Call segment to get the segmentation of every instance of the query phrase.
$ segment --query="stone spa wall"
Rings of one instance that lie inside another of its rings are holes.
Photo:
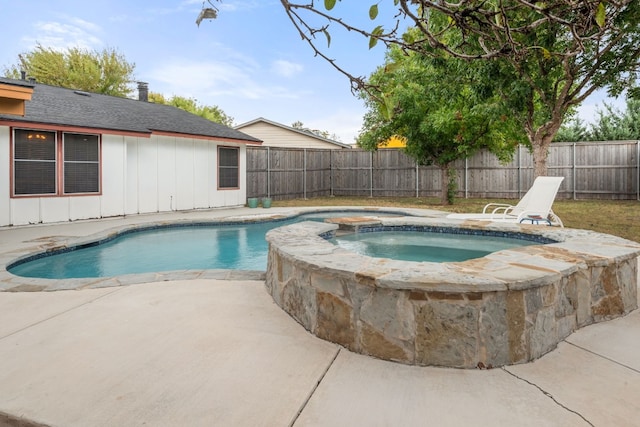
[[[382,218],[368,217],[333,220],[356,229],[358,224],[385,228],[445,227],[468,230],[525,233],[558,242],[499,251],[478,259],[452,263],[413,262],[369,257],[350,252],[324,240],[340,227],[334,223],[305,222],[274,229],[268,233],[269,252],[266,286],[276,303],[304,327],[318,337],[338,344],[354,352],[408,364],[465,368],[490,367],[529,362],[556,348],[558,343],[577,329],[590,324],[622,316],[637,308],[639,244],[613,236],[587,231],[542,226],[412,217]]]

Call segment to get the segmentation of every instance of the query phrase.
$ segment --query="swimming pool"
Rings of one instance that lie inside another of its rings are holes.
[[[312,212],[288,219],[246,223],[226,223],[176,224],[120,233],[110,238],[70,247],[58,252],[37,254],[10,265],[7,271],[17,276],[35,278],[57,279],[110,277],[164,271],[213,270],[220,269],[266,271],[268,250],[265,234],[273,228],[308,220],[317,221],[361,213],[361,211]],[[449,262],[482,257],[492,252],[535,243],[524,240],[495,236],[459,235],[403,231],[392,233],[357,233],[336,238],[335,243],[356,252],[371,256],[416,261]],[[388,216],[392,213],[376,212],[377,216]]]
[[[207,270],[222,269],[266,271],[268,246],[265,237],[266,232],[273,228],[301,221],[322,221],[328,218],[363,212],[359,211],[319,211],[299,215],[293,218],[248,222],[172,224],[125,231],[99,240],[53,252],[34,254],[8,266],[7,270],[12,274],[23,277],[53,279],[112,277],[130,274],[180,270]],[[379,216],[399,215],[391,212],[375,212]]]

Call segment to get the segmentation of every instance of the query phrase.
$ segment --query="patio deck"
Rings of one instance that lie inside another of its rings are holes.
[[[567,337],[556,350],[531,363],[487,370],[465,370],[408,366],[358,355],[311,335],[273,303],[260,280],[195,279],[154,282],[106,288],[47,292],[0,292],[0,426],[122,426],[139,425],[168,426],[338,426],[507,425],[530,426],[636,426],[640,417],[640,310],[618,319],[586,327]],[[274,208],[268,210],[239,209],[153,215],[16,228],[0,228],[0,255],[60,239],[84,236],[118,226],[142,222],[281,212]]]

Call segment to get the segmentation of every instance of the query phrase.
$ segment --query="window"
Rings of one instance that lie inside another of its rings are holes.
[[[99,146],[97,135],[88,135],[64,133],[64,194],[85,193],[95,193],[99,192]]]
[[[218,188],[239,188],[239,149],[230,147],[218,147]]]
[[[15,129],[14,134],[14,181],[13,196],[19,196],[85,194],[95,194],[100,192],[100,144],[98,135],[67,133],[47,131]]]
[[[57,149],[56,134],[52,132],[16,130],[14,142],[14,195],[42,195],[55,194],[57,186],[56,177]]]

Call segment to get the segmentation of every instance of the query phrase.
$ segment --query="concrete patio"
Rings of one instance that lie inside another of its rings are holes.
[[[195,279],[154,282],[124,286],[50,292],[0,292],[0,426],[427,426],[638,426],[640,421],[640,310],[625,317],[582,328],[561,342],[557,349],[531,363],[486,370],[464,370],[408,366],[354,354],[334,344],[317,339],[275,305],[260,280]],[[0,255],[72,236],[79,237],[118,226],[140,222],[230,215],[229,210],[177,213],[17,228],[0,228]],[[236,209],[234,215],[268,213],[262,210]]]

